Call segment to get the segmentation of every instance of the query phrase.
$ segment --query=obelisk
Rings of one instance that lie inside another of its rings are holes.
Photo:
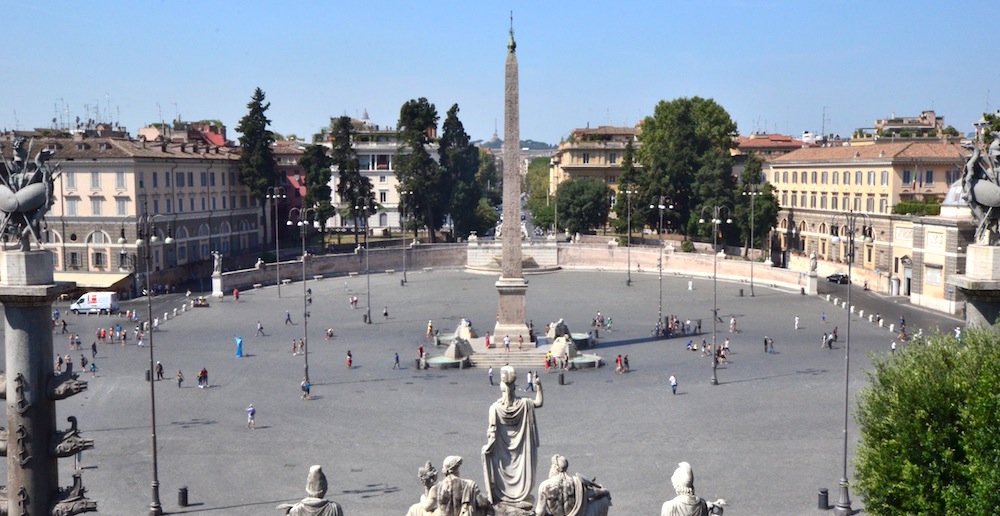
[[[514,32],[511,19],[510,35],[505,70],[504,131],[503,154],[503,220],[501,234],[502,253],[500,278],[496,284],[499,296],[497,323],[494,330],[495,340],[500,341],[507,335],[514,341],[520,335],[528,339],[528,328],[526,322],[526,296],[527,284],[522,275],[521,222],[519,123],[518,67],[515,49]]]

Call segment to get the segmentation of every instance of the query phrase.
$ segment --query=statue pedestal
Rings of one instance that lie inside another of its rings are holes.
[[[215,271],[212,275],[212,296],[218,299],[222,299],[224,295],[222,277],[221,273]]]
[[[966,324],[972,326],[995,327],[1000,315],[1000,247],[980,244],[974,244],[967,246],[966,273],[961,275],[955,275],[950,278],[950,283],[963,293],[967,300],[966,309]]]
[[[805,290],[807,295],[818,295],[818,279],[816,271],[812,271],[808,273],[807,282]]]
[[[526,299],[527,281],[522,278],[507,278],[501,277],[496,284],[499,296],[498,310],[498,319],[492,335],[498,340],[502,340],[504,336],[508,336],[515,342],[519,334],[527,340],[529,331],[526,321]]]

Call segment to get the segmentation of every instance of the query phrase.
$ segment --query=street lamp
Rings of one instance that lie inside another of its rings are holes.
[[[653,199],[654,204],[649,205],[649,209],[657,209],[659,212],[658,235],[658,243],[659,247],[658,256],[658,273],[659,291],[658,314],[658,324],[663,324],[662,311],[662,286],[663,254],[662,228],[663,224],[663,213],[665,209],[673,209],[674,207],[671,200],[666,196],[660,195]]]
[[[364,227],[365,233],[364,238],[366,279],[367,303],[365,321],[367,324],[371,324],[371,299],[370,276],[370,258],[368,236],[368,206],[356,206],[354,207],[356,215],[360,211],[364,220]]]
[[[726,206],[706,206],[702,208],[702,216],[699,220],[699,223],[706,223],[704,216],[706,210],[712,210],[712,216],[711,221],[713,232],[713,314],[712,345],[713,349],[712,358],[712,376],[710,381],[712,385],[718,385],[717,375],[716,373],[718,364],[717,329],[718,316],[717,297],[717,276],[718,246],[719,225],[723,222],[721,213],[725,212],[726,216],[725,224],[732,223],[731,214],[730,210]]]
[[[755,259],[754,254],[754,212],[756,201],[755,197],[762,194],[759,190],[760,184],[750,184],[746,186],[749,189],[741,193],[744,196],[749,196],[751,209],[750,234],[750,257],[751,261],[750,268],[750,297],[754,297],[754,263]]]
[[[405,196],[414,194],[412,191],[400,191],[400,218],[402,245],[402,254],[403,278],[401,281],[401,286],[405,286],[407,282],[406,261],[406,231],[404,218],[405,214]]]
[[[852,266],[855,256],[855,237],[857,233],[857,219],[862,218],[861,234],[864,243],[871,242],[872,228],[870,218],[865,214],[856,212],[852,210],[834,216],[831,226],[831,243],[838,244],[842,241],[837,229],[838,220],[843,219],[846,235],[848,239],[847,259],[848,263],[848,282],[847,286],[848,298],[845,350],[844,418],[843,435],[843,466],[842,477],[839,482],[840,488],[839,498],[835,506],[835,515],[840,516],[845,516],[853,514],[849,492],[847,471],[849,406],[849,378],[850,356],[851,322],[851,311],[853,307],[851,297]]]
[[[276,283],[278,291],[278,297],[281,298],[280,260],[280,256],[277,218],[278,204],[281,200],[287,198],[285,188],[283,187],[268,187],[266,198],[273,201],[274,227],[275,256]]]
[[[163,514],[159,496],[158,465],[158,459],[156,433],[155,380],[154,376],[155,366],[153,342],[153,331],[152,292],[150,280],[152,269],[152,244],[160,242],[153,220],[160,214],[149,215],[145,214],[137,217],[137,237],[135,244],[137,249],[145,249],[144,258],[146,269],[147,322],[148,326],[149,367],[148,371],[150,388],[151,434],[153,473],[151,484],[151,500],[148,513],[152,516],[158,516]],[[174,242],[168,223],[167,230],[167,236],[162,242],[168,246]],[[124,246],[126,242],[123,221],[119,244]]]
[[[631,248],[631,195],[638,192],[629,188],[623,191],[627,196],[627,278],[626,285],[631,286]]]
[[[294,207],[289,211],[288,220],[285,225],[291,226],[293,225],[291,221],[293,214],[297,214],[300,232],[302,249],[302,255],[301,259],[302,265],[303,319],[303,344],[304,366],[304,379],[309,380],[308,351],[308,320],[310,315],[308,309],[308,305],[311,304],[311,289],[307,288],[307,282],[306,259],[307,254],[306,247],[306,239],[308,227],[308,221],[311,214],[314,218],[317,214],[316,208],[303,208]]]

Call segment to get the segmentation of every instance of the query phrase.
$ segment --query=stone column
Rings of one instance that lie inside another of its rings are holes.
[[[52,301],[61,293],[74,288],[74,284],[55,284],[53,280],[53,259],[50,251],[11,251],[0,253],[0,301],[4,306],[5,330],[5,392],[7,416],[6,448],[7,464],[7,513],[14,515],[49,515],[57,503],[67,498],[68,492],[61,492],[58,479],[57,455],[76,452],[77,448],[70,446],[60,451],[54,446],[68,434],[56,430],[56,401],[85,389],[86,384],[72,379],[69,374],[54,375],[52,316]],[[72,382],[72,388],[56,390],[64,382]],[[77,489],[78,499],[82,500],[82,489]]]
[[[526,322],[526,298],[527,283],[522,277],[521,222],[519,120],[518,66],[515,50],[516,46],[511,27],[505,70],[504,133],[503,154],[503,207],[501,276],[496,285],[499,297],[497,322],[493,333],[497,340],[509,335],[513,341],[521,334],[527,339],[528,329]]]
[[[994,246],[979,244],[972,244],[967,247],[966,270],[965,274],[952,276],[949,280],[966,298],[966,326],[979,326],[985,328],[992,328],[994,332],[1000,332],[1000,326],[995,325],[1000,317],[1000,246]]]

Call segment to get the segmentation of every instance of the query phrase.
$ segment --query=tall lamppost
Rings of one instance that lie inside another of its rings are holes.
[[[372,323],[371,314],[371,299],[370,276],[370,258],[368,236],[369,231],[368,226],[368,205],[363,206],[355,206],[355,214],[360,212],[364,222],[364,227],[365,233],[364,237],[365,259],[366,285],[366,295],[367,301],[365,321],[368,325]]]
[[[637,192],[632,190],[630,185],[628,185],[628,189],[621,192],[627,195],[627,271],[627,278],[626,285],[631,287],[631,234],[632,236],[631,227],[631,195]]]
[[[406,190],[408,191],[400,191],[400,218],[402,245],[403,278],[401,281],[401,286],[405,286],[407,282],[406,259],[406,231],[404,215],[405,217],[405,196],[414,194],[412,191]]]
[[[287,224],[288,226],[292,225],[293,214],[297,215],[300,232],[302,249],[302,255],[301,259],[302,265],[303,325],[304,378],[309,379],[308,352],[308,320],[310,315],[308,309],[308,305],[311,304],[311,290],[307,286],[307,279],[306,262],[307,258],[306,239],[310,215],[315,217],[317,213],[316,208],[302,208],[294,207],[289,212]]]
[[[750,232],[750,257],[751,261],[750,268],[750,297],[754,297],[754,263],[755,259],[754,254],[754,228],[754,212],[756,201],[756,196],[761,195],[762,192],[759,191],[760,184],[748,184],[746,190],[742,192],[742,196],[748,196],[750,200],[751,211]]]
[[[662,237],[663,229],[663,213],[665,209],[673,209],[672,201],[666,196],[660,195],[653,199],[654,204],[649,205],[649,209],[657,209],[659,213],[658,234],[658,274],[659,290],[658,313],[658,324],[663,324],[662,311],[662,281],[663,259],[663,241]]]
[[[851,323],[851,314],[853,307],[851,298],[852,266],[855,256],[855,238],[858,234],[857,225],[858,218],[862,219],[861,234],[863,242],[871,242],[872,227],[870,219],[866,214],[855,212],[851,210],[834,216],[831,226],[831,242],[838,245],[841,240],[837,227],[838,221],[843,220],[845,232],[848,240],[848,248],[846,252],[848,263],[847,305],[848,303],[846,330],[845,353],[844,410],[843,439],[843,467],[842,476],[839,483],[840,489],[838,500],[835,506],[835,515],[840,516],[845,516],[853,514],[848,485],[848,433],[849,411],[849,379],[850,357]]]
[[[150,279],[153,267],[152,261],[153,253],[152,245],[160,242],[155,225],[154,220],[159,214],[144,214],[137,217],[137,238],[135,242],[137,250],[144,250],[144,259],[146,267],[145,285],[147,300],[147,313],[149,360],[149,367],[148,371],[150,388],[151,434],[153,474],[151,484],[151,501],[149,507],[149,515],[154,516],[163,515],[162,507],[159,496],[158,465],[158,455],[156,433],[155,387],[155,366],[153,342],[153,331],[152,292]],[[167,235],[163,243],[169,245],[174,242],[168,223],[167,230]],[[126,241],[123,222],[119,244],[124,246]]]
[[[726,215],[725,223],[732,223],[730,211],[726,206],[706,206],[702,208],[702,216],[699,220],[699,223],[707,223],[704,217],[706,210],[711,210],[712,214],[711,222],[713,233],[713,314],[712,345],[713,349],[712,358],[712,376],[710,381],[712,385],[718,385],[717,374],[718,361],[717,332],[718,313],[717,300],[717,278],[718,244],[719,226],[723,221],[721,217],[724,212]]]
[[[272,211],[274,215],[274,231],[275,253],[275,260],[276,282],[279,299],[281,296],[280,262],[279,245],[279,237],[277,220],[278,210],[278,203],[287,197],[286,192],[284,187],[268,187],[266,197],[274,203]]]

